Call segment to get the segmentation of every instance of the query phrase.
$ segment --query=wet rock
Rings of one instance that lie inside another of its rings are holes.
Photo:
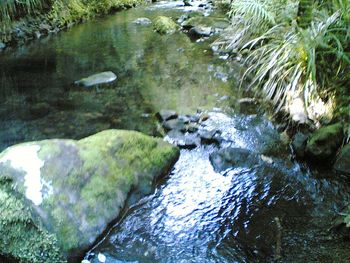
[[[198,115],[190,115],[188,116],[190,120],[190,122],[199,122],[200,118],[200,116]]]
[[[154,26],[154,30],[159,33],[162,34],[171,34],[175,32],[178,28],[178,26],[171,18],[163,16],[158,16],[155,21]]]
[[[323,127],[316,131],[312,134],[307,142],[306,148],[306,152],[307,156],[316,161],[320,161],[329,159],[335,155],[335,153],[340,146],[342,142],[343,138],[343,127],[341,123],[337,123],[335,124]]]
[[[185,128],[187,132],[192,133],[194,133],[198,131],[198,125],[194,123],[189,123]]]
[[[183,2],[185,7],[186,6],[193,6],[191,5],[189,0],[185,0]]]
[[[189,122],[191,121],[189,116],[181,115],[180,117],[179,115],[179,120],[183,121],[185,124],[191,123]]]
[[[107,130],[78,141],[57,139],[26,143],[13,146],[0,153],[0,231],[0,252],[22,262],[64,262],[67,258],[75,262],[80,258],[80,253],[90,247],[122,209],[130,192],[133,188],[132,196],[143,196],[152,192],[152,182],[171,167],[178,157],[179,152],[177,148],[160,139],[153,138],[134,131],[112,130]]]
[[[164,129],[168,131],[172,130],[185,131],[185,124],[182,120],[178,119],[170,119],[172,120],[164,121],[162,125]]]
[[[50,105],[46,103],[42,102],[44,103],[38,103],[34,105],[29,108],[30,115],[30,119],[38,119],[44,117],[49,114],[50,110]]]
[[[196,37],[208,37],[210,36],[212,32],[212,28],[211,27],[197,26],[195,27],[194,27],[189,30],[189,34]]]
[[[200,140],[196,135],[192,134],[184,134],[179,131],[175,130],[173,130],[169,132],[166,137],[165,140],[181,148],[186,149],[191,149],[195,148],[200,145]]]
[[[201,123],[206,121],[211,117],[207,114],[202,114],[200,117],[199,123],[200,122]]]
[[[175,111],[169,110],[162,110],[157,113],[156,112],[156,117],[161,121],[166,121],[168,120],[175,119],[179,116],[178,115]]]
[[[305,156],[305,152],[307,141],[307,140],[309,136],[308,134],[300,133],[302,132],[297,132],[294,136],[292,142],[292,146],[297,157],[302,158]]]
[[[220,138],[221,131],[217,130],[213,129],[215,130],[201,130],[199,131],[199,135],[203,144],[207,144],[220,143],[222,140],[221,136]]]
[[[114,81],[118,78],[117,77],[114,73],[110,71],[108,71],[104,72],[98,73],[74,82],[74,84],[80,86],[89,87],[101,84],[109,83]]]
[[[238,167],[246,167],[251,168],[259,163],[261,159],[258,154],[252,152],[246,149],[240,148],[233,148],[229,147],[227,148],[221,149],[211,154],[209,158],[212,165],[215,171],[220,172],[224,171],[231,168]]]
[[[347,144],[341,149],[337,157],[334,165],[334,169],[338,172],[342,174],[350,175],[350,144]]]
[[[143,18],[139,18],[133,21],[133,23],[140,25],[148,25],[152,24],[152,21],[148,18],[147,18],[141,17]]]

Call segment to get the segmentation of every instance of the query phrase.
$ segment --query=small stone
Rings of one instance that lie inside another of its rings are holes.
[[[220,143],[221,139],[219,136],[221,133],[221,131],[217,130],[213,129],[215,130],[209,130],[211,131],[205,130],[201,130],[199,133],[199,135],[203,144],[207,144]]]
[[[201,116],[199,122],[203,122],[207,121],[210,117],[208,114],[205,114]]]
[[[189,2],[189,0],[183,0],[184,6],[192,6]]]
[[[200,120],[200,116],[198,115],[191,115],[189,116],[188,116],[191,122],[198,122]]]
[[[186,127],[186,131],[190,133],[194,133],[198,131],[198,125],[194,123],[189,123]]]
[[[187,116],[181,115],[183,116],[179,116],[179,120],[183,121],[186,125],[187,124],[190,122],[190,118]]]
[[[177,130],[171,130],[167,135],[165,139],[167,141],[181,148],[186,149],[192,149],[200,145],[200,143],[199,139],[196,135],[184,134]]]
[[[156,112],[156,117],[161,121],[167,121],[172,119],[176,119],[178,116],[178,115],[175,111],[169,110],[162,110],[157,113]]]
[[[99,262],[104,263],[106,262],[106,256],[104,254],[100,253],[99,252],[98,257]]]
[[[269,164],[273,164],[274,162],[272,158],[264,155],[262,155],[260,156],[263,161]]]
[[[143,18],[139,18],[133,21],[133,23],[137,24],[138,25],[148,25],[152,24],[152,22],[149,18],[141,17]]]
[[[196,26],[194,27],[189,30],[189,34],[193,36],[200,37],[208,37],[210,36],[212,32],[212,28],[210,27],[198,26]]]
[[[80,86],[89,87],[101,84],[109,83],[114,81],[118,78],[117,77],[114,73],[110,71],[106,71],[106,72],[97,73],[90,76],[74,82],[74,84]]]

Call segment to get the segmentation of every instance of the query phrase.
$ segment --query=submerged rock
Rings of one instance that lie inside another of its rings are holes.
[[[233,148],[229,147],[227,148],[221,149],[211,154],[209,159],[215,171],[220,172],[233,168],[238,167],[246,167],[251,168],[259,163],[261,159],[259,155],[249,150],[241,148]]]
[[[138,198],[151,192],[154,179],[166,172],[176,160],[179,153],[177,148],[161,140],[150,137],[134,131],[112,130],[107,130],[78,141],[72,140],[54,139],[20,144],[9,148],[0,154],[0,212],[0,254],[26,262],[61,262],[63,258],[74,259],[93,244],[106,228],[118,215],[125,203],[132,189],[132,198]]]
[[[334,165],[334,169],[338,172],[343,174],[350,175],[350,144],[348,144],[342,148],[339,153],[337,157]]]
[[[325,160],[330,158],[334,156],[336,151],[340,146],[342,142],[343,138],[343,127],[341,123],[337,123],[335,124],[326,126],[321,128],[313,133],[310,137],[307,143],[306,148],[306,153],[309,158],[316,160]]]
[[[117,77],[114,73],[110,71],[105,71],[107,72],[98,73],[74,82],[75,85],[83,86],[85,87],[89,87],[101,84],[109,83],[114,81],[118,78]]]
[[[155,21],[154,26],[155,31],[161,34],[171,34],[175,32],[178,28],[178,26],[171,18],[163,16],[158,16]]]
[[[133,21],[133,23],[140,25],[148,25],[152,24],[152,22],[149,18],[141,17],[143,18],[139,18]]]

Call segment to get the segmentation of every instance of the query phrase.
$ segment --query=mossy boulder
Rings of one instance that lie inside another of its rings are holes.
[[[350,176],[350,144],[347,144],[341,149],[337,157],[334,165],[334,169],[338,172],[342,174],[346,174],[346,175]]]
[[[325,160],[329,159],[334,156],[337,150],[340,146],[342,142],[343,138],[343,126],[340,122],[335,124],[323,127],[316,131],[310,136],[306,146],[306,152],[307,156],[314,160],[319,161]]]
[[[154,30],[159,33],[162,34],[171,34],[175,32],[179,27],[171,18],[163,16],[159,16],[155,19],[154,26]]]
[[[160,139],[153,138],[135,131],[107,130],[78,141],[72,140],[56,139],[25,143],[10,147],[0,154],[0,212],[0,254],[26,262],[58,262],[62,259],[74,259],[91,246],[113,220],[117,218],[131,192],[134,199],[152,192],[153,183],[156,178],[169,170],[178,157],[178,149]]]

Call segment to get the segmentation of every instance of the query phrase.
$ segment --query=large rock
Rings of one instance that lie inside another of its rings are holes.
[[[158,16],[155,21],[154,23],[154,27],[155,31],[161,34],[171,34],[175,32],[178,28],[178,26],[171,18],[163,16]]]
[[[307,156],[314,160],[326,160],[334,156],[336,151],[340,146],[342,142],[343,138],[343,127],[341,123],[337,123],[335,124],[323,127],[316,131],[312,134],[307,142],[306,148],[306,152]]]
[[[348,144],[342,148],[339,153],[336,159],[336,161],[334,165],[334,169],[338,172],[344,174],[350,175],[350,144]]]
[[[178,157],[178,149],[160,139],[153,138],[134,131],[107,130],[78,141],[57,139],[26,143],[20,144],[9,148],[0,154],[0,254],[26,262],[59,262],[63,259],[73,259],[78,256],[93,244],[111,222],[116,218],[126,202],[128,195],[133,199],[151,193],[153,180],[168,170]],[[131,189],[134,194],[130,196]]]
[[[74,82],[74,84],[80,86],[89,87],[101,84],[109,83],[114,81],[118,78],[117,77],[114,73],[110,71],[106,71],[106,72],[97,73],[90,76]]]

